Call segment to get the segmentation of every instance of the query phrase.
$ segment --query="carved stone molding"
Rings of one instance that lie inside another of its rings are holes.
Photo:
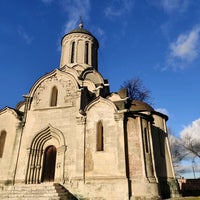
[[[124,113],[115,113],[114,116],[115,121],[122,121],[124,118]]]
[[[80,116],[82,115],[76,117],[76,121],[78,125],[84,125],[86,122],[86,116]]]
[[[54,74],[54,75],[46,79],[42,82],[41,82],[36,90],[34,95],[33,98],[33,106],[34,108],[47,107],[50,105],[45,103],[44,102],[43,98],[44,99],[48,98],[44,95],[44,91],[48,89],[51,93],[51,89],[47,88],[53,86],[51,85],[56,85],[59,87],[63,88],[65,93],[63,99],[63,104],[62,106],[66,104],[70,104],[75,105],[76,103],[75,99],[78,98],[79,95],[77,91],[76,90],[75,86],[71,80],[69,79],[67,80],[61,76],[59,76],[56,74]],[[49,94],[49,98],[50,100],[50,95],[52,94]]]

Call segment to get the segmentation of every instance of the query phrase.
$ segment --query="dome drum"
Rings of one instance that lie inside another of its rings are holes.
[[[91,34],[87,31],[81,28],[80,29],[76,29],[73,31],[67,34],[63,37],[61,41],[62,49],[60,65],[60,69],[61,68],[65,65],[71,66],[72,67],[77,64],[78,64],[82,65],[85,69],[92,66],[93,67],[97,70],[98,68],[98,49],[99,45],[97,39]]]

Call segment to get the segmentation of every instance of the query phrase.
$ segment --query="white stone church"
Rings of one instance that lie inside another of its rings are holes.
[[[168,117],[156,111],[146,103],[134,100],[129,105],[125,89],[115,93],[110,93],[108,81],[104,79],[98,71],[98,40],[80,24],[78,28],[64,35],[61,41],[62,49],[60,67],[38,79],[33,85],[28,94],[24,96],[24,101],[17,104],[16,108],[6,107],[0,110],[0,200],[7,200],[60,200],[82,199],[87,200],[110,200],[163,199],[178,196],[178,188],[175,177],[170,153],[166,123]]]

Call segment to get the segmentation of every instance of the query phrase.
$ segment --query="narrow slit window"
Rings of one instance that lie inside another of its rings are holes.
[[[52,89],[51,100],[50,106],[57,106],[57,102],[58,90],[56,86],[55,85]]]
[[[75,49],[75,42],[72,42],[71,49],[71,63],[74,63],[74,55],[75,51],[74,53]]]
[[[92,58],[91,56],[92,62],[92,66],[93,66],[97,67],[98,59],[97,53],[97,49],[95,45],[93,43],[92,45]]]
[[[5,144],[6,136],[7,132],[6,134],[6,131],[1,131],[0,138],[0,158],[2,158]]]
[[[148,135],[147,128],[144,128],[144,135],[145,143],[145,147],[146,153],[149,153],[149,146]]]
[[[100,120],[97,124],[97,151],[103,151],[104,149],[104,139],[103,126],[101,121]]]
[[[89,48],[88,50],[89,45],[87,41],[85,44],[85,64],[88,64],[88,52]]]

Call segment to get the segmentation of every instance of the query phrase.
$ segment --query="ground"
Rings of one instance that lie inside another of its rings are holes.
[[[174,198],[170,198],[170,200],[200,200],[200,196],[198,197],[186,197]]]

